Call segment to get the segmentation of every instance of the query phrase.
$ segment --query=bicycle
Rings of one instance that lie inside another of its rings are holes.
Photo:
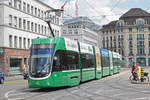
[[[148,72],[144,72],[144,77],[143,82],[149,82],[149,79]],[[131,76],[130,74],[129,80],[131,81],[135,81],[132,74]],[[136,78],[137,81],[142,81],[140,79]]]

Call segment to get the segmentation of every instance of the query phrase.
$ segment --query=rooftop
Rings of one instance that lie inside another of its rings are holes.
[[[149,13],[145,11],[140,8],[133,8],[131,9],[121,16],[120,19],[128,17],[150,17],[150,13]]]

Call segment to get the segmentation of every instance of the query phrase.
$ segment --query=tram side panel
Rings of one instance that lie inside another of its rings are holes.
[[[100,49],[98,47],[94,47],[95,61],[95,69],[96,79],[100,79],[102,77],[102,73],[101,60]]]
[[[94,79],[95,77],[95,63],[94,59],[95,61],[94,56],[94,51],[92,46],[84,43],[80,43],[79,41],[80,50],[80,54],[81,58],[80,56],[81,60],[80,59],[81,63],[81,76],[82,74],[81,78],[81,82],[83,82]]]
[[[110,67],[109,62],[110,64],[109,58],[109,54],[108,50],[104,49],[101,48],[101,56],[102,70],[102,76],[106,76],[110,75]]]
[[[78,85],[80,82],[80,76],[81,78],[80,71],[80,63],[79,58],[80,60],[79,55],[79,49],[78,42],[76,41],[71,40],[66,38],[64,38],[65,42],[65,45],[66,51],[62,52],[62,57],[60,61],[61,61],[62,73],[64,73],[64,77],[67,77],[67,79],[62,81],[67,81],[67,85],[65,86],[71,86]]]
[[[120,72],[121,64],[122,60],[122,56],[118,53],[118,72]]]
[[[114,73],[118,73],[118,54],[115,52],[113,52],[113,61]]]
[[[113,64],[113,57],[112,59],[113,56],[111,51],[109,51],[109,57],[110,65],[109,63],[110,67],[110,75],[113,75],[114,71]]]

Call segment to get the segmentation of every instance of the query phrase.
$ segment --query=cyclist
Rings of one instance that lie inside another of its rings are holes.
[[[133,76],[133,80],[135,80],[136,82],[137,78],[137,67],[134,61],[133,63],[131,72]]]

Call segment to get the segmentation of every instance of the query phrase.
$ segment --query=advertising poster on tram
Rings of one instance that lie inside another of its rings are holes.
[[[96,48],[96,59],[97,69],[100,70],[101,70],[101,65],[100,56],[100,52],[99,48],[96,47],[95,50]]]

